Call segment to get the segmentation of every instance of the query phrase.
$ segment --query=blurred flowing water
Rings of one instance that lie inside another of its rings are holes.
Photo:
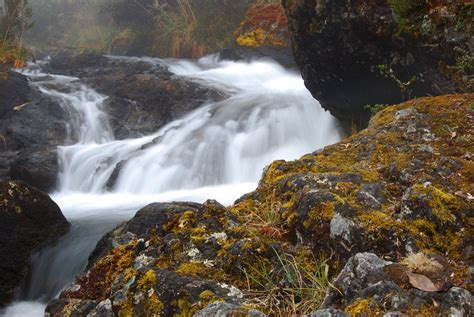
[[[139,208],[156,201],[189,201],[202,202],[210,198],[228,205],[245,193],[255,188],[264,167],[276,159],[294,159],[339,140],[340,136],[335,119],[323,109],[307,90],[300,75],[288,70],[271,60],[255,60],[251,62],[220,61],[214,54],[196,61],[184,60],[166,60],[147,58],[111,57],[133,63],[138,61],[165,66],[173,73],[226,93],[229,97],[219,102],[208,102],[179,120],[169,123],[154,134],[135,139],[115,140],[106,115],[101,108],[106,97],[83,84],[76,78],[42,73],[41,66],[32,65],[23,71],[42,92],[57,98],[71,119],[66,124],[68,135],[67,144],[58,148],[58,158],[61,168],[58,178],[59,190],[51,195],[73,226],[71,231],[54,246],[41,251],[33,256],[30,272],[18,296],[18,301],[5,309],[4,316],[41,316],[47,301],[54,297],[84,269],[88,256],[101,236],[120,222],[130,219]],[[113,172],[117,178],[113,186],[108,184]],[[113,171],[120,162],[121,167],[117,174]]]

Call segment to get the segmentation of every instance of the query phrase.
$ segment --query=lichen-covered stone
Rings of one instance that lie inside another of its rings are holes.
[[[236,316],[247,317],[265,317],[266,315],[258,311],[251,309],[246,309],[242,307],[223,302],[217,302],[212,304],[204,309],[194,314],[194,317],[232,317]]]
[[[351,315],[380,314],[385,313],[385,316],[430,316],[434,314],[440,316],[452,316],[453,312],[457,312],[462,316],[467,316],[474,313],[474,298],[468,290],[457,287],[452,287],[446,292],[430,292],[401,287],[385,269],[391,264],[379,258],[373,253],[357,254],[351,258],[333,283],[334,288],[330,290],[322,306],[327,309],[340,309]]]

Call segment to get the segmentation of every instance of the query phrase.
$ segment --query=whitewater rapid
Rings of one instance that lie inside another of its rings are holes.
[[[101,105],[107,97],[84,85],[76,78],[42,73],[40,66],[32,66],[23,71],[42,92],[57,98],[71,119],[66,124],[68,135],[65,145],[58,148],[58,159],[61,170],[58,176],[59,188],[52,196],[72,225],[72,229],[58,244],[35,255],[29,276],[18,296],[18,302],[4,310],[4,316],[40,316],[47,301],[55,296],[84,269],[89,254],[102,235],[122,221],[130,219],[139,208],[156,201],[188,201],[203,202],[207,199],[215,199],[226,205],[255,188],[264,167],[276,159],[294,159],[339,140],[340,136],[335,119],[321,107],[306,89],[300,74],[286,69],[272,60],[255,60],[250,62],[220,61],[217,56],[209,56],[196,61],[143,58],[109,57],[133,63],[140,62],[166,66],[175,76],[181,76],[225,93],[229,97],[217,102],[210,101],[178,120],[171,122],[151,135],[133,139],[116,140]],[[109,184],[112,174],[118,175],[114,184]],[[53,81],[53,87],[68,87],[67,93],[60,89],[50,88]]]

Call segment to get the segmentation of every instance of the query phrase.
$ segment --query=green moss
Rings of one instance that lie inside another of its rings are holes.
[[[162,315],[162,312],[164,308],[164,304],[162,302],[156,294],[157,293],[153,293],[148,299],[146,304],[145,306],[145,310],[146,316],[154,317],[158,317]]]
[[[212,268],[205,265],[204,263],[200,262],[183,262],[176,271],[177,273],[198,277],[210,279],[208,278],[216,278],[217,273],[216,275],[215,269]]]
[[[335,213],[335,204],[332,202],[325,202],[315,208],[311,209],[309,213],[308,214],[308,218],[305,222],[304,220],[303,226],[307,229],[311,228],[321,222],[328,222],[334,217]]]
[[[428,200],[428,204],[431,208],[434,215],[438,218],[441,223],[449,223],[453,222],[456,218],[454,212],[458,211],[460,206],[457,200],[453,195],[446,193],[439,189],[434,186],[426,186],[422,184],[417,184],[412,187],[414,196],[419,197],[424,200]]]
[[[201,227],[200,227],[193,229],[191,235],[191,240],[193,244],[198,245],[205,243],[206,239],[207,230]]]
[[[200,297],[201,300],[208,303],[210,302],[211,303],[219,300],[219,299],[213,292],[209,290],[204,290],[206,291],[201,292],[199,297]]]

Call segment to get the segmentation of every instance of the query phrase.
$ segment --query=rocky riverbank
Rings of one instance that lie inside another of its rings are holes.
[[[178,315],[212,316],[218,310],[226,316],[236,313],[252,316],[306,314],[322,309],[311,316],[338,316],[380,313],[435,315],[472,315],[473,230],[472,157],[473,95],[450,95],[441,97],[416,99],[384,110],[375,116],[367,129],[339,143],[291,162],[276,161],[266,169],[257,189],[236,201],[233,206],[225,207],[214,201],[203,203],[171,203],[153,204],[141,209],[133,219],[110,232],[100,241],[89,259],[88,270],[47,307],[48,316],[101,315],[173,316]]]

